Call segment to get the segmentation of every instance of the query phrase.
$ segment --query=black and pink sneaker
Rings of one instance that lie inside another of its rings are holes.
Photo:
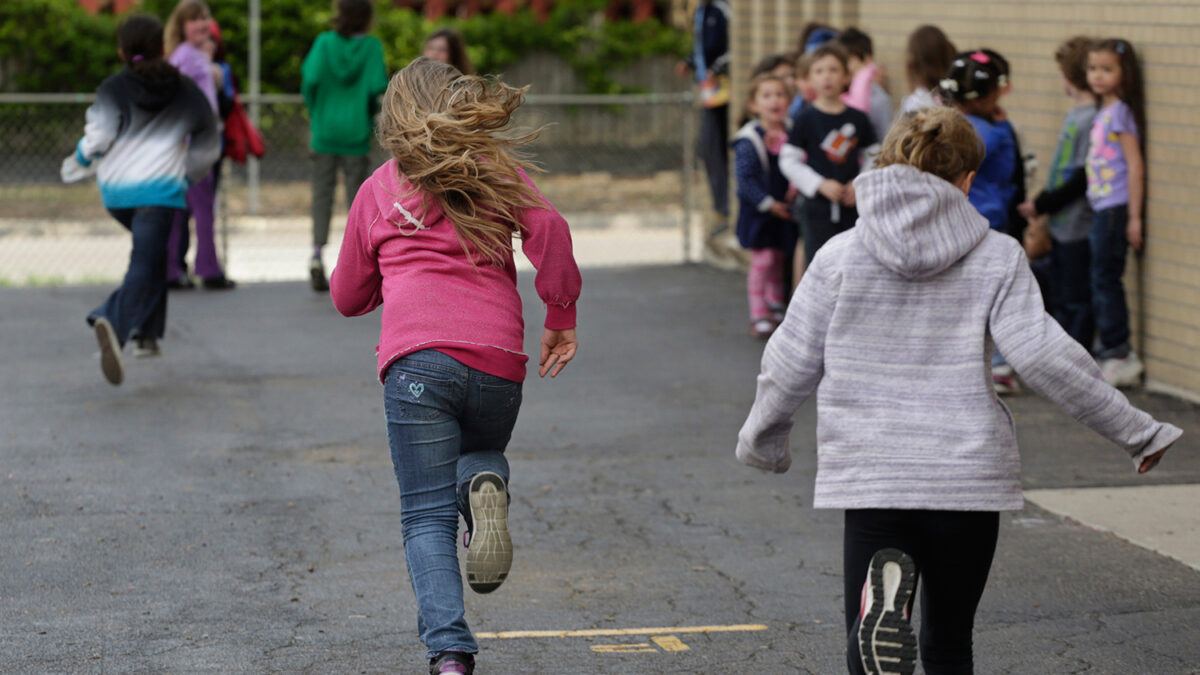
[[[472,675],[474,667],[474,656],[470,653],[447,651],[441,653],[430,661],[430,667],[429,671],[431,675],[452,674]]]
[[[865,672],[871,675],[912,675],[915,669],[917,647],[915,635],[909,622],[908,606],[915,589],[916,579],[915,564],[909,556],[901,551],[889,548],[878,551],[871,560],[864,588],[858,637],[860,653]]]

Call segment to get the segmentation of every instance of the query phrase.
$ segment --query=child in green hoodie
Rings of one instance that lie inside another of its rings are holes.
[[[342,169],[347,204],[352,202],[360,186],[368,175],[370,143],[374,116],[378,111],[378,98],[388,85],[382,45],[378,39],[366,34],[372,22],[373,10],[370,0],[337,0],[333,29],[318,36],[302,64],[302,92],[311,120],[311,148],[313,152],[312,196],[313,256],[310,262],[310,278],[313,291],[324,292],[329,288],[322,260],[322,251],[327,242],[338,168]]]

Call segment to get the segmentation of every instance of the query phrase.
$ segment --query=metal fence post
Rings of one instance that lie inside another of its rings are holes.
[[[683,117],[682,130],[682,154],[683,164],[681,173],[683,208],[683,260],[686,264],[691,262],[692,240],[692,227],[693,213],[695,208],[693,191],[695,155],[695,132],[694,128],[695,112],[692,94],[688,92],[682,96]]]
[[[261,27],[261,0],[250,0],[249,5],[249,69],[250,117],[255,127],[261,129],[261,75],[260,71],[261,57],[261,41],[260,37]],[[256,157],[251,155],[247,158],[248,210],[251,215],[258,215],[259,164]]]

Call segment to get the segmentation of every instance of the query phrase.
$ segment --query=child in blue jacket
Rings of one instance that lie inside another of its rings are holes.
[[[747,284],[750,313],[750,334],[760,338],[768,337],[782,319],[785,295],[783,267],[787,254],[794,250],[797,239],[796,227],[791,219],[788,181],[779,170],[779,153],[787,138],[789,92],[783,78],[767,73],[753,79],[748,90],[747,109],[753,117],[735,136],[733,143],[739,204],[736,232],[740,244],[751,252]]]

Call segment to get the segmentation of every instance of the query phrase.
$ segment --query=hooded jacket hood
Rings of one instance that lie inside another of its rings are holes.
[[[350,85],[361,75],[373,53],[370,41],[360,36],[345,37],[332,30],[325,39],[320,41],[319,48],[324,50],[323,61],[330,75],[336,80],[344,85]]]
[[[125,96],[137,107],[151,113],[155,113],[163,109],[173,101],[177,95],[182,83],[178,72],[170,73],[161,78],[153,79],[137,74],[133,69],[127,66],[121,87]]]
[[[949,268],[979,245],[990,231],[988,221],[973,207],[960,189],[936,176],[905,165],[895,165],[862,173],[854,182],[858,205],[859,219],[855,229],[868,252],[884,266],[904,278],[911,279],[934,276]]]

